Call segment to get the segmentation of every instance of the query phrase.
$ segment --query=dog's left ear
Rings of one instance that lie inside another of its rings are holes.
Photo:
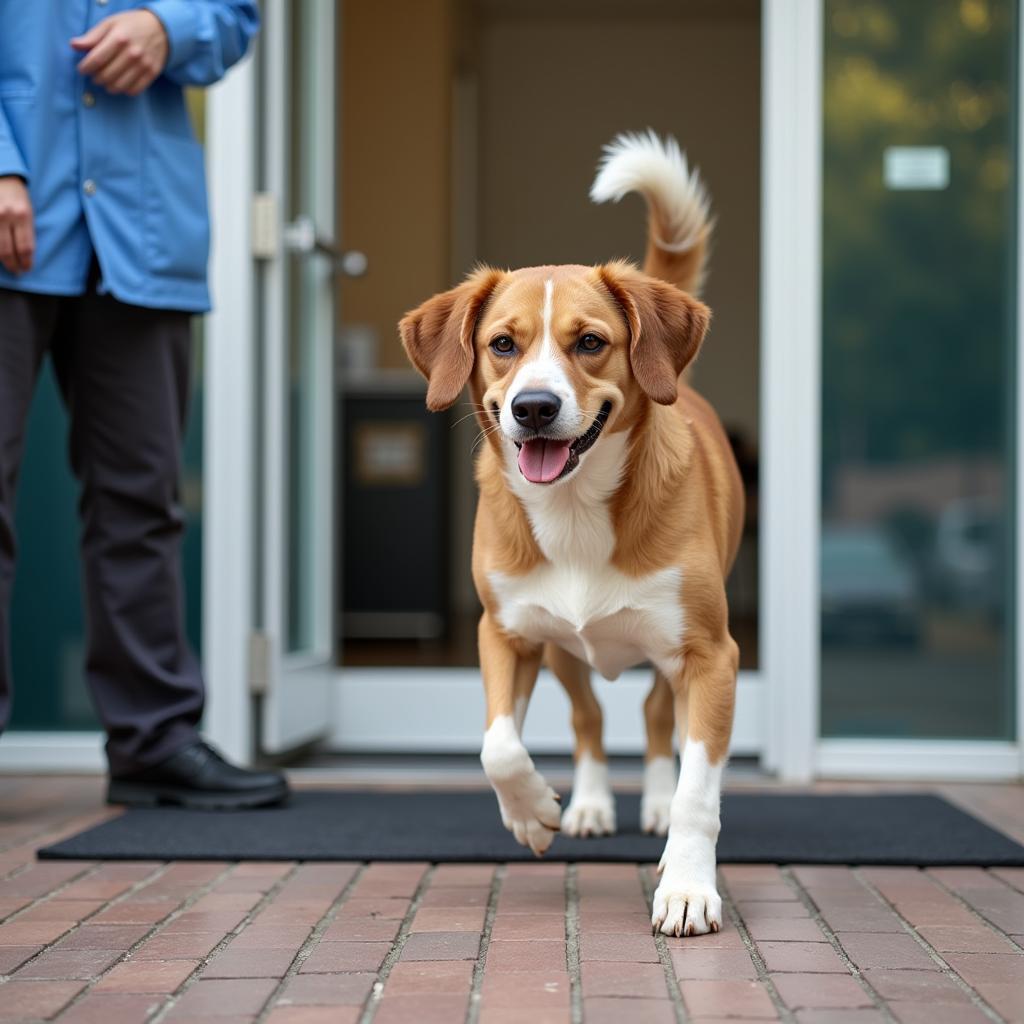
[[[436,295],[408,314],[400,321],[399,328],[403,345],[414,366],[428,380],[427,407],[432,411],[442,411],[455,403],[472,373],[475,358],[474,335],[477,320],[483,307],[503,273],[490,268],[481,268],[469,275],[464,282],[452,290]]]
[[[676,401],[679,375],[696,355],[710,323],[711,313],[708,307],[673,285],[640,272],[629,263],[615,262],[598,267],[601,280],[622,308],[630,330],[630,361],[634,376],[646,394],[659,404],[670,405]]]

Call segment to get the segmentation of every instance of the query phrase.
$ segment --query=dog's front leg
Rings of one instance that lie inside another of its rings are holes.
[[[721,903],[716,884],[716,844],[720,827],[721,776],[726,762],[733,716],[738,655],[736,645],[727,634],[719,644],[702,643],[688,648],[682,673],[671,682],[676,704],[676,719],[680,725],[681,771],[671,805],[668,839],[659,867],[662,876],[653,900],[652,925],[667,935],[693,935],[721,929]]]
[[[522,724],[539,669],[542,647],[518,641],[501,630],[486,611],[481,618],[478,634],[480,658],[487,703],[487,725],[481,755],[483,768],[497,795],[503,822],[520,844],[528,846],[540,857],[549,847],[559,827],[560,811],[557,795],[537,770],[521,739]]]

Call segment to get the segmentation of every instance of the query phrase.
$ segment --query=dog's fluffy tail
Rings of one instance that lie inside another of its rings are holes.
[[[704,280],[709,239],[713,225],[708,194],[697,170],[689,168],[686,156],[672,136],[661,139],[652,129],[644,133],[622,133],[606,146],[589,195],[594,202],[618,201],[629,192],[641,193],[648,206],[648,244],[643,268],[646,273],[671,283],[694,295],[699,294]]]

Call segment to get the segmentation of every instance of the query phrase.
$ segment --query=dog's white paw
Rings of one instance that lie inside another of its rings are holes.
[[[715,881],[716,866],[714,842],[703,835],[685,835],[670,836],[660,864],[661,880],[654,894],[652,910],[652,928],[667,935],[688,936],[720,931],[722,924],[722,905]]]
[[[575,769],[572,798],[562,817],[561,823],[563,831],[570,835],[582,837],[610,834],[614,833],[616,828],[615,806],[610,786],[607,762],[594,759],[589,753],[583,753],[578,758]]]
[[[689,936],[718,932],[722,923],[722,909],[721,900],[714,886],[702,886],[696,885],[685,888],[673,888],[662,881],[655,893],[653,902],[652,925],[655,931],[659,930],[666,935]]]
[[[492,783],[497,794],[503,822],[519,843],[530,848],[538,856],[542,856],[550,846],[559,828],[561,810],[558,796],[539,772],[534,769],[523,775]]]
[[[671,797],[666,798],[656,797],[649,797],[645,795],[642,800],[641,811],[641,818],[642,830],[646,833],[661,836],[666,836],[669,830]]]
[[[616,818],[613,797],[608,793],[602,797],[592,796],[578,799],[574,796],[562,816],[561,823],[562,831],[571,836],[583,837],[614,834],[616,827]]]

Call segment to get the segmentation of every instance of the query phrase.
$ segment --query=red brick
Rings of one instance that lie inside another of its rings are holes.
[[[17,1020],[52,1017],[86,986],[84,981],[21,981],[13,980],[3,985],[2,990],[3,997],[0,1001],[0,1020]]]
[[[581,931],[588,933],[602,932],[620,934],[651,934],[651,914],[647,912],[619,912],[609,913],[597,911],[593,912],[582,910],[579,917]],[[500,913],[495,920],[501,920]],[[550,916],[548,915],[532,915],[536,916]]]
[[[176,990],[193,972],[199,965],[198,961],[173,960],[160,962],[128,961],[117,965],[97,983],[94,990],[139,993],[170,993]]]
[[[436,887],[432,886],[423,894],[419,904],[420,907],[454,907],[458,908],[477,907],[487,907],[490,897],[490,890],[485,888],[463,887]]]
[[[1000,1014],[1006,1019],[1014,1021],[1024,1021],[1024,986],[1018,981],[1007,983],[998,983],[992,982],[979,984],[978,989],[983,998]]]
[[[700,947],[699,940],[693,938],[669,944],[669,949],[678,979],[719,980],[717,979],[756,979],[756,971],[748,953],[744,951]]]
[[[15,970],[40,951],[43,947],[39,945],[31,946],[12,946],[0,947],[0,975],[12,974]]]
[[[372,989],[377,977],[375,973],[361,972],[362,973],[297,975],[292,977],[276,1003],[276,1007],[291,1006],[362,1006]]]
[[[136,943],[150,931],[150,927],[146,925],[99,925],[85,924],[59,942],[59,949],[112,949],[124,952]]]
[[[204,978],[263,978],[268,977],[283,978],[295,957],[296,951],[288,948],[278,949],[248,949],[234,950],[230,946],[215,956],[204,971]]]
[[[783,918],[781,919],[757,919],[747,924],[750,935],[756,942],[765,941],[801,941],[820,942],[826,939],[817,923],[809,918]]]
[[[448,932],[433,931],[409,934],[399,958],[406,961],[475,960],[479,952],[480,934],[476,931],[454,931]]]
[[[565,940],[565,919],[563,914],[513,914],[507,915],[497,914],[492,924],[491,939],[518,939],[523,940],[546,939]]]
[[[952,979],[937,971],[893,970],[871,969],[864,972],[863,976],[870,986],[885,1000],[926,1001],[936,1003],[962,1003],[967,999],[962,990]]]
[[[1020,983],[1024,975],[1024,954],[1016,953],[984,953],[980,954],[960,953],[949,953],[944,958],[952,968],[973,987],[978,987],[986,983]]]
[[[350,898],[341,907],[334,920],[342,920],[355,917],[364,917],[403,920],[412,902],[406,899],[390,898],[360,899]],[[261,918],[269,912],[265,911]]]
[[[516,940],[497,940],[490,943],[487,951],[486,972],[491,973],[561,971],[565,969],[565,947],[563,941],[549,940],[538,940],[527,942]]]
[[[824,972],[846,974],[848,969],[831,946],[826,943],[796,942],[780,942],[769,941],[758,943],[758,948],[769,971],[778,972],[820,973]]]
[[[864,892],[864,888],[848,867],[828,866],[795,866],[792,870],[794,875],[801,886],[810,890],[839,888]]]
[[[880,904],[861,907],[844,907],[823,909],[820,914],[831,929],[839,933],[847,931],[887,933],[903,933],[903,926],[897,915]]]
[[[172,920],[162,927],[161,932],[167,934],[176,933],[217,932],[224,936],[234,930],[244,919],[245,915],[237,912],[194,912],[189,911]]]
[[[798,902],[776,902],[750,901],[748,902],[736,902],[737,909],[744,921],[748,922],[755,919],[774,918],[801,918],[810,917],[809,912],[803,904]]]
[[[357,1024],[362,1014],[361,1007],[348,1006],[344,1007],[334,1006],[328,1007],[303,1006],[299,1007],[279,1007],[274,1009],[266,1019],[266,1024]]]
[[[485,908],[425,908],[418,911],[412,921],[410,931],[415,932],[435,932],[444,931],[456,932],[471,931],[480,932],[484,927]]]
[[[582,964],[582,990],[584,997],[616,997],[669,998],[664,968],[660,963],[634,963],[590,962]]]
[[[478,1020],[479,1024],[523,1024],[522,1008],[484,1006],[481,1010]],[[572,1016],[569,1007],[548,1007],[546,1008],[535,1008],[530,1011],[529,1024],[571,1024]]]
[[[140,900],[129,900],[107,907],[90,920],[90,924],[154,924],[163,920],[179,906],[179,901],[161,900],[146,901]]]
[[[1001,952],[1013,952],[1013,947],[1007,939],[990,929],[979,924],[975,926],[957,927],[928,926],[918,929],[919,934],[934,948],[941,953],[952,952],[978,953]]]
[[[303,925],[281,926],[264,926],[258,917],[255,922],[247,927],[231,941],[231,950],[286,948],[298,950],[310,935],[311,929]]]
[[[17,978],[50,979],[90,979],[96,977],[118,960],[121,955],[117,950],[71,950],[49,949],[18,972]]]
[[[570,1007],[571,988],[569,976],[564,970],[553,967],[548,971],[499,973],[485,971],[481,993],[482,1006],[492,1010],[530,1010],[530,1020],[534,1020],[533,1012],[546,1009],[557,1010]]]
[[[163,997],[145,994],[101,993],[91,992],[59,1016],[61,1024],[141,1024],[149,1018],[160,1005]]]
[[[132,961],[165,960],[183,959],[194,960],[205,958],[224,937],[215,931],[198,933],[160,933],[147,939],[143,944],[132,956]]]
[[[888,934],[846,932],[839,934],[839,939],[847,955],[854,964],[862,969],[877,967],[893,969],[937,969],[937,965],[923,948],[908,934]]]
[[[30,908],[19,917],[19,921],[73,921],[80,922],[94,913],[103,905],[103,901],[89,900],[66,900],[58,898],[54,898]]]
[[[879,1011],[875,1009],[817,1009],[815,1010],[802,1010],[797,1012],[796,1017],[798,1024],[884,1024],[886,1017]]]
[[[797,893],[783,882],[773,884],[743,883],[728,886],[729,896],[735,902],[765,901],[778,902],[788,902],[797,900]]]
[[[300,973],[323,973],[377,971],[390,949],[390,942],[343,942],[321,941],[313,950],[300,968]]]
[[[392,941],[397,935],[402,923],[401,919],[391,918],[353,917],[335,920],[323,933],[322,938],[327,941]]]
[[[717,979],[713,980],[684,980],[680,982],[680,990],[687,1009],[692,1017],[740,1017],[748,1019],[777,1019],[777,1014],[770,997],[760,982],[745,980]]]
[[[491,886],[495,870],[494,865],[484,864],[443,864],[437,866],[431,879],[430,887],[447,887],[466,886],[478,888]]]
[[[596,998],[584,1000],[583,1013],[586,1024],[621,1024],[628,1020],[630,1024],[675,1024],[675,1012],[669,1000]]]
[[[42,945],[52,942],[77,924],[74,920],[58,921],[26,921],[17,920],[0,926],[0,946],[19,946]]]
[[[976,1007],[967,1003],[959,1004],[935,1004],[927,1002],[913,1002],[897,1001],[887,1004],[887,1008],[901,1024],[986,1024],[991,1019]]]
[[[385,988],[386,992],[398,995],[410,995],[418,993],[457,993],[471,989],[474,964],[469,961],[446,961],[438,962],[398,961],[393,966],[388,976]]]
[[[609,933],[589,934],[585,932],[580,935],[580,960],[621,961],[639,963],[659,963],[658,952],[652,935],[617,935]]]
[[[793,1010],[809,1008],[846,1008],[869,1007],[873,1005],[873,999],[851,975],[798,973],[772,975],[772,980],[783,1002]]]
[[[201,978],[182,995],[175,1008],[178,1014],[189,1017],[197,1017],[219,1015],[254,1015],[259,1013],[279,982],[274,979],[253,979],[209,980]]]
[[[464,1020],[469,998],[469,992],[462,994],[425,994],[384,996],[374,1018],[375,1024],[455,1024]]]

